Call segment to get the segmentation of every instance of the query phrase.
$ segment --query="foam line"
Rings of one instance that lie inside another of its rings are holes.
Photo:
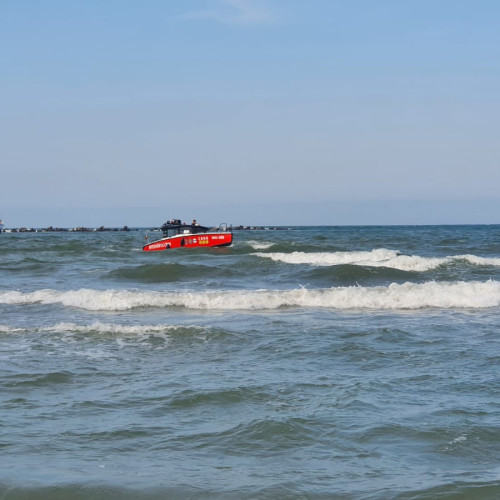
[[[355,265],[369,267],[386,267],[406,271],[423,272],[438,268],[439,266],[449,264],[458,261],[465,261],[472,265],[485,266],[500,266],[500,258],[487,258],[471,255],[461,255],[442,257],[427,257],[402,255],[397,251],[385,249],[377,249],[372,251],[346,252],[294,252],[288,253],[272,252],[268,253],[258,252],[253,255],[289,264],[307,264],[315,266]]]
[[[138,308],[169,308],[173,307],[197,310],[274,310],[284,307],[326,308],[337,309],[384,309],[389,310],[402,309],[441,308],[481,308],[498,307],[500,303],[500,282],[490,280],[485,282],[439,282],[392,284],[388,286],[368,287],[357,286],[320,289],[263,290],[245,291],[171,292],[99,290],[83,289],[71,291],[43,290],[31,292],[8,291],[0,293],[0,304],[56,304],[94,311],[120,311]]]

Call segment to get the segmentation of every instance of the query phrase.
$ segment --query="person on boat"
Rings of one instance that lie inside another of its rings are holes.
[[[193,226],[197,226],[199,225],[196,220],[197,219],[193,219],[192,224]]]

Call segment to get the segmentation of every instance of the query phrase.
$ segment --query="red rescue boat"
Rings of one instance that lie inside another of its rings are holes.
[[[224,223],[217,228],[210,228],[199,225],[195,220],[190,224],[181,223],[181,220],[174,219],[160,226],[163,233],[163,238],[149,243],[143,247],[143,251],[157,251],[178,248],[199,248],[227,246],[232,244],[233,237],[232,228]]]

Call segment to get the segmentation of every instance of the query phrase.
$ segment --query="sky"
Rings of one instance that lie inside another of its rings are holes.
[[[195,218],[202,224],[284,225],[447,224],[500,223],[500,2],[494,0],[81,0],[0,0],[0,217],[7,227],[154,226],[174,217],[188,221]]]

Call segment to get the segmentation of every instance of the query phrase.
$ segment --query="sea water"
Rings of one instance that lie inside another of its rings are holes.
[[[498,499],[500,493],[500,226],[406,227],[313,227],[235,232],[234,245],[224,248],[142,252],[145,231],[74,233],[1,233],[0,238],[0,499]]]

